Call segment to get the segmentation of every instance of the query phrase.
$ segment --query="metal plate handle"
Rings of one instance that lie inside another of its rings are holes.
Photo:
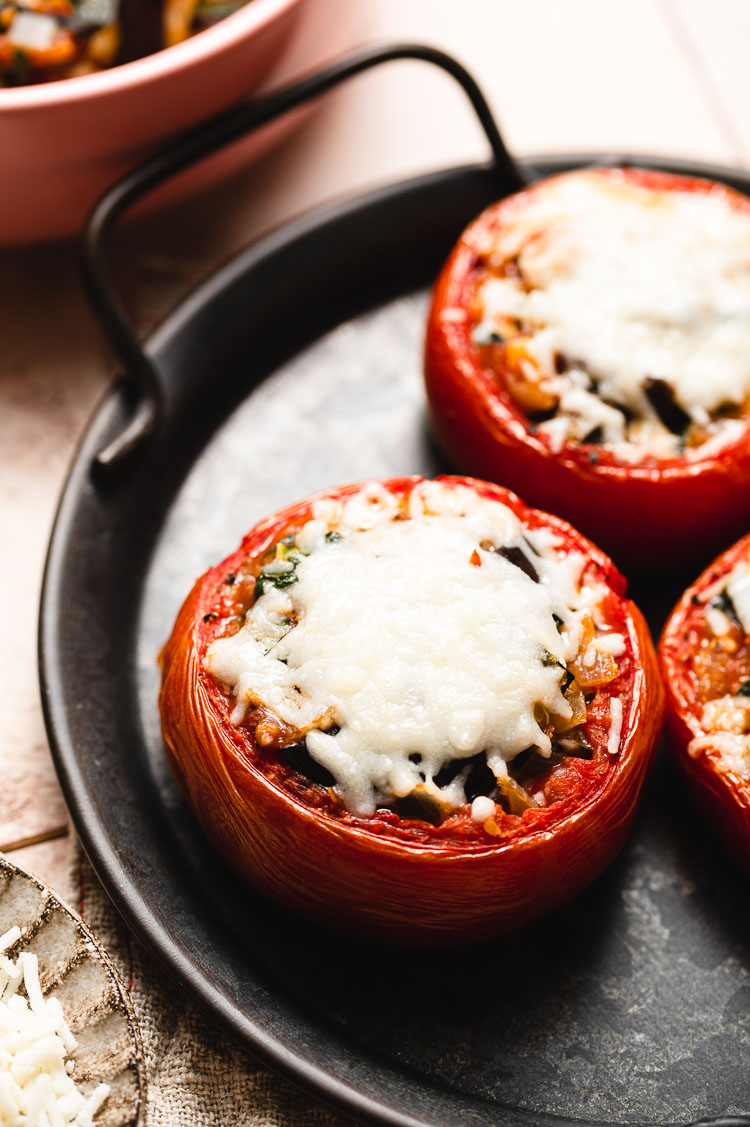
[[[519,189],[527,182],[506,147],[487,102],[475,80],[455,59],[439,50],[414,43],[363,49],[276,91],[241,104],[200,125],[123,177],[100,198],[86,222],[83,246],[83,279],[88,298],[114,351],[123,365],[133,400],[132,414],[124,429],[100,450],[94,462],[101,471],[118,464],[157,428],[162,400],[161,384],[157,368],[139,340],[112,283],[105,253],[109,236],[117,221],[135,202],[167,180],[230,143],[363,72],[385,62],[407,59],[426,61],[444,70],[458,82],[468,97],[492,149],[500,196]]]

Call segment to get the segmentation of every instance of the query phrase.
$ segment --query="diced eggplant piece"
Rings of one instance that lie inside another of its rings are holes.
[[[593,747],[582,732],[575,732],[572,734],[561,738],[556,741],[553,747],[553,752],[559,755],[587,760],[591,760],[593,756]]]
[[[507,813],[514,815],[521,815],[525,810],[538,805],[525,788],[513,779],[509,777],[498,781],[496,791],[491,797],[505,809]]]
[[[467,801],[471,802],[476,798],[482,796],[491,796],[498,784],[494,774],[487,764],[485,756],[481,755],[473,758],[471,762],[471,767],[464,784],[464,789]]]
[[[443,801],[434,793],[425,789],[422,785],[418,785],[409,795],[397,799],[392,803],[391,808],[399,817],[405,820],[416,820],[425,821],[435,826],[439,826],[451,808],[449,803]]]
[[[642,384],[645,394],[658,417],[665,427],[676,435],[682,435],[690,425],[692,421],[690,416],[676,401],[673,388],[666,380],[646,376]]]
[[[728,592],[727,588],[724,588],[709,601],[709,607],[719,610],[727,616],[737,625],[741,625],[736,609]]]
[[[436,786],[442,789],[450,784],[467,765],[471,760],[454,759],[442,767],[435,776],[433,780]]]
[[[566,667],[562,666],[563,674],[561,681],[561,691],[564,695],[575,679],[575,675]]]
[[[287,762],[292,768],[311,782],[317,785],[328,788],[334,786],[336,780],[329,770],[313,759],[307,748],[306,740],[283,747],[282,753]]]
[[[531,784],[541,775],[547,772],[555,761],[540,754],[536,748],[531,747],[524,750],[515,757],[509,765],[509,770],[513,779],[521,785],[525,787],[527,783]]]
[[[155,53],[163,48],[164,44],[162,17],[162,3],[158,0],[128,0],[121,6],[120,17],[120,24],[122,39],[120,62],[126,62]]]
[[[497,553],[524,572],[533,582],[538,583],[539,579],[538,573],[522,548],[518,546],[505,546],[498,549]]]

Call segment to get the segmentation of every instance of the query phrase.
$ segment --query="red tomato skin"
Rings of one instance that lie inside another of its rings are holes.
[[[227,696],[201,666],[207,643],[205,617],[213,611],[227,574],[239,570],[248,557],[260,557],[289,525],[310,513],[313,497],[260,523],[247,535],[238,551],[198,580],[183,606],[162,655],[161,724],[169,761],[183,792],[215,848],[237,872],[269,899],[317,922],[369,938],[412,946],[444,946],[481,940],[505,932],[561,905],[591,883],[616,856],[631,826],[643,783],[657,744],[663,720],[663,695],[650,634],[638,609],[624,597],[625,582],[605,555],[559,518],[529,510],[517,497],[496,486],[463,478],[437,479],[469,486],[508,505],[532,525],[550,527],[568,545],[584,552],[621,600],[633,673],[625,708],[621,749],[605,787],[562,821],[504,843],[489,837],[487,845],[462,846],[438,841],[415,844],[346,824],[308,806],[287,788],[263,775],[253,764],[255,749],[249,731],[229,725]],[[424,479],[416,477],[383,482],[392,492],[406,492]],[[354,484],[323,495],[342,497],[362,487]]]
[[[694,803],[726,847],[742,865],[750,869],[750,783],[731,771],[721,770],[719,752],[706,748],[695,758],[686,749],[693,738],[703,735],[699,721],[701,707],[690,672],[690,640],[685,638],[686,627],[694,607],[693,599],[750,554],[750,535],[747,535],[721,554],[684,593],[665,624],[658,647],[658,657],[666,693],[666,730],[669,746]]]
[[[492,371],[481,367],[479,352],[470,335],[472,324],[467,305],[479,257],[474,245],[538,188],[534,187],[489,207],[464,232],[435,283],[426,331],[425,376],[430,418],[436,435],[458,469],[504,485],[521,493],[528,503],[560,514],[600,544],[626,572],[666,567],[675,561],[700,563],[745,531],[750,521],[750,424],[736,442],[704,460],[690,460],[679,457],[630,465],[620,463],[606,448],[566,443],[554,454],[545,436],[533,433],[528,420]],[[750,200],[712,181],[635,169],[610,169],[598,174],[647,188],[719,194],[734,207],[750,214]]]

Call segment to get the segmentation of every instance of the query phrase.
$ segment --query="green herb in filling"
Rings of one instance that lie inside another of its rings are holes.
[[[263,595],[267,587],[273,587],[277,589],[285,589],[297,582],[296,568],[299,558],[287,559],[291,566],[288,571],[277,573],[269,573],[266,569],[262,569],[256,580],[255,587],[255,597],[258,598]]]

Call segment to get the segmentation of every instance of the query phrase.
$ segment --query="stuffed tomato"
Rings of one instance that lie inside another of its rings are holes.
[[[563,515],[602,545],[621,566],[654,568],[685,557],[686,544],[705,559],[745,531],[750,519],[750,200],[715,182],[635,169],[590,169],[550,178],[488,208],[465,230],[436,283],[427,326],[425,368],[430,413],[437,436],[459,468],[519,490],[528,501]]]
[[[556,907],[588,885],[614,857],[628,832],[661,727],[663,702],[653,645],[639,610],[624,597],[625,583],[608,558],[561,519],[528,508],[508,490],[466,478],[411,478],[346,486],[300,502],[255,526],[235,553],[200,579],[184,603],[162,657],[161,716],[166,749],[177,779],[214,846],[236,870],[271,900],[324,924],[409,945],[437,945],[471,941],[503,932]]]
[[[667,727],[670,743],[695,801],[730,850],[746,865],[750,865],[750,536],[745,537],[721,555],[685,593],[665,625],[658,652],[667,694]]]

